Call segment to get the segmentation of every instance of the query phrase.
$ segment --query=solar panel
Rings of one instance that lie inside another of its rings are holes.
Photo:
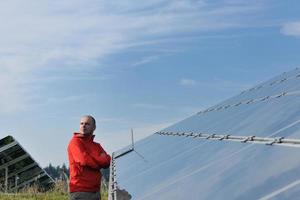
[[[0,191],[5,192],[15,192],[27,186],[30,186],[34,184],[39,187],[40,190],[45,190],[49,189],[54,185],[54,181],[34,160],[18,142],[12,136],[8,136],[0,140]]]
[[[187,199],[191,200],[208,199],[212,200],[219,199],[298,199],[300,192],[300,101],[300,71],[296,69],[285,73],[243,92],[238,95],[198,113],[186,119],[137,142],[134,150],[120,157],[113,156],[112,172],[114,178],[110,184],[110,199],[117,200],[117,189],[124,189],[135,199],[144,200]],[[118,156],[124,149],[113,154]],[[144,157],[142,159],[135,151]]]

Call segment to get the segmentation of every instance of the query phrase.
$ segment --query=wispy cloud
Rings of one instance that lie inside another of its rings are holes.
[[[187,33],[224,30],[230,28],[245,26],[243,21],[248,14],[255,13],[261,8],[260,4],[251,3],[229,2],[209,3],[203,0],[198,1],[154,0],[145,2],[135,1],[104,1],[88,0],[38,1],[30,0],[26,1],[19,0],[15,1],[1,1],[0,6],[0,24],[1,29],[0,38],[0,67],[1,73],[0,86],[3,91],[0,96],[0,110],[15,111],[20,109],[30,102],[21,97],[33,95],[31,85],[23,84],[24,80],[36,78],[32,73],[47,68],[54,68],[65,73],[75,69],[84,71],[89,68],[99,67],[103,58],[130,48],[137,44],[145,44],[149,41],[165,38]],[[154,61],[158,57],[150,56],[136,62],[135,65],[139,65]]]
[[[22,86],[22,82],[16,75],[12,74],[11,76],[7,76],[2,74],[0,74],[0,92],[1,90],[0,97],[0,109],[2,113],[9,113],[17,111],[24,110],[26,106],[27,99],[26,98],[26,89],[21,87]]]
[[[149,57],[145,57],[138,61],[137,61],[131,65],[134,67],[146,64],[154,61],[158,59],[160,57],[158,56],[147,56]]]
[[[180,85],[185,86],[193,86],[197,85],[197,81],[196,80],[183,78],[183,80],[182,78],[179,82]]]
[[[131,105],[136,108],[147,109],[152,109],[150,110],[155,109],[166,109],[166,106],[162,105],[151,104],[143,103],[138,103]]]
[[[233,80],[220,79],[216,77],[214,79],[209,81],[197,80],[185,78],[180,79],[179,81],[179,85],[190,87],[195,86],[203,88],[210,88],[210,89],[215,91],[222,90],[227,90],[225,91],[232,90],[238,90],[236,91],[244,90],[251,87],[254,84],[252,83],[243,83],[232,81]]]
[[[283,25],[281,29],[281,33],[282,33],[289,36],[295,36],[300,37],[300,21],[295,21],[297,22],[289,22]]]

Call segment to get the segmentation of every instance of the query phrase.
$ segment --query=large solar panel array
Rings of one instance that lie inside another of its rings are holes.
[[[170,199],[174,200],[187,199],[192,200],[207,199],[211,200],[236,199],[299,199],[300,192],[300,84],[300,69],[295,70],[285,73],[239,94],[217,105],[202,111],[186,119],[137,142],[134,150],[122,156],[113,157],[111,170],[112,176],[110,186],[110,200],[118,199],[116,193],[120,188],[126,190],[134,200],[163,200]],[[113,154],[118,155],[126,149],[123,149]]]
[[[34,184],[41,190],[45,190],[49,189],[53,185],[54,181],[33,159],[12,136],[8,136],[0,140],[0,192],[15,192],[27,186],[30,186]]]

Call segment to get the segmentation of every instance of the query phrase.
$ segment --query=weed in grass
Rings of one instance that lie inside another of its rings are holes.
[[[21,190],[17,193],[10,193],[8,194],[0,193],[0,200],[69,200],[68,187],[67,189],[66,183],[62,182],[56,182],[55,187],[49,191],[44,193],[38,192],[37,186],[33,186],[25,188]],[[101,189],[101,200],[107,200],[108,198],[108,189],[106,185],[107,184],[102,184]]]

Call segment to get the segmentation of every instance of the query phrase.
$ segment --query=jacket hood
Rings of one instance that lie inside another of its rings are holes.
[[[73,134],[74,139],[75,138],[89,139],[94,140],[95,135],[87,135],[76,132]]]

